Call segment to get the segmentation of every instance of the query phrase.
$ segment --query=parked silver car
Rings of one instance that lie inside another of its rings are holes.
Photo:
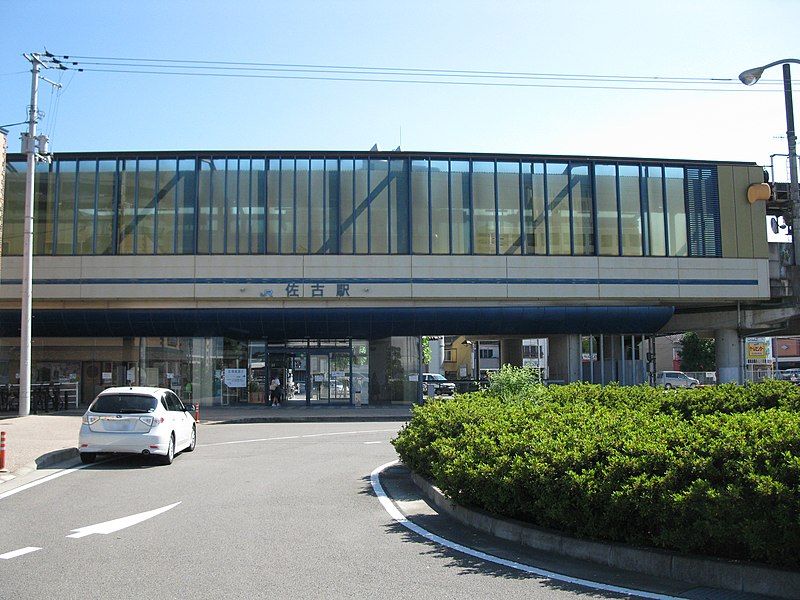
[[[675,387],[695,388],[699,384],[699,380],[689,376],[680,371],[664,371],[656,373],[656,385],[669,389]]]

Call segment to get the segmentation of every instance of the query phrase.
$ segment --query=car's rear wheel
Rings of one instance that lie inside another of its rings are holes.
[[[159,463],[163,465],[168,465],[172,464],[174,457],[175,446],[175,442],[174,433],[170,437],[167,453],[158,457],[159,459]]]
[[[191,452],[195,449],[196,445],[196,426],[193,425],[192,432],[191,430],[190,445],[184,450],[187,452]]]
[[[666,383],[664,386],[665,389],[671,389],[672,387],[673,386],[669,383]]]
[[[82,452],[80,455],[81,462],[84,464],[91,464],[95,462],[97,457],[96,453]]]

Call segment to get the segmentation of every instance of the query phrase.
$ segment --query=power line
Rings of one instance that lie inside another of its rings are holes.
[[[288,70],[315,69],[327,70],[331,69],[384,72],[407,72],[416,74],[447,75],[486,75],[502,77],[515,76],[538,78],[559,78],[566,77],[573,78],[626,80],[639,81],[683,81],[688,82],[729,83],[740,84],[736,77],[693,77],[609,75],[553,73],[479,70],[426,69],[402,67],[376,67],[372,66],[276,63],[268,63],[237,61],[221,61],[108,57],[64,55],[65,60],[79,59],[84,60],[147,63],[165,63],[172,66],[179,65],[222,65],[217,68],[234,67],[262,67],[266,69],[279,69]],[[781,80],[762,79],[760,83],[782,84]]]
[[[728,78],[673,77],[576,74],[407,68],[248,62],[103,57],[64,55],[60,58],[49,54],[56,67],[63,70],[91,72],[202,77],[354,82],[491,87],[501,87],[660,91],[729,92],[753,92],[769,93],[781,91],[769,89],[748,90],[742,87],[736,79]],[[551,80],[558,83],[541,83]],[[347,78],[341,75],[356,75]]]

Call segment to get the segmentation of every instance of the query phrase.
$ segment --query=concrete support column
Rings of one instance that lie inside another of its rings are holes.
[[[715,331],[716,363],[719,383],[741,383],[741,378],[742,362],[740,348],[740,340],[736,329],[720,329]]]
[[[549,337],[549,350],[548,354],[549,376],[551,380],[563,381],[569,383],[581,380],[581,336],[577,334],[568,334]]]
[[[506,364],[518,367],[523,367],[523,352],[522,339],[505,338],[500,340],[500,350],[501,366]]]

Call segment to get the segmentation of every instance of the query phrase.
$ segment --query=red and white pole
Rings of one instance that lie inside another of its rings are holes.
[[[2,431],[4,432],[0,432],[0,471],[5,471],[5,455],[6,449],[5,451],[6,441],[6,432]]]
[[[200,419],[200,416],[199,403],[196,403],[195,406],[195,422],[198,423],[199,423]]]

